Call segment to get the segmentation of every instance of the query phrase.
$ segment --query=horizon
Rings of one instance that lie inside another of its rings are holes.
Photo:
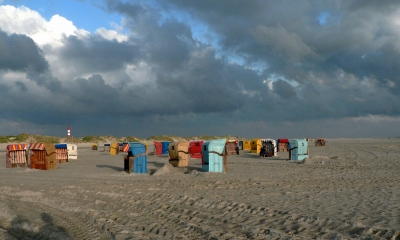
[[[236,138],[240,140],[241,139],[246,139],[250,140],[257,139],[307,139],[305,138],[292,138],[280,137],[276,138],[268,137],[254,137],[248,138],[240,136],[220,135],[205,135],[191,136],[169,135],[154,135],[147,137],[138,137],[134,135],[121,136],[109,135],[88,135],[75,137],[71,135],[71,139],[75,138],[77,139],[81,139],[87,137],[101,138],[102,137],[121,138],[125,138],[132,137],[143,140],[148,140],[151,138],[163,138],[161,137],[170,138],[192,138],[207,137],[205,138],[214,137],[221,137],[219,138],[227,137]],[[349,137],[327,138],[323,136],[317,136],[319,137],[307,138],[309,140],[313,139],[324,138],[325,140],[334,139],[383,139],[400,138],[400,136],[394,137]],[[64,138],[68,139],[70,137],[66,136],[44,135],[37,134],[21,133],[22,134],[14,135],[1,135],[0,133],[0,137],[17,137],[20,135],[25,134],[33,136],[37,135],[43,137],[53,137],[62,139]]]

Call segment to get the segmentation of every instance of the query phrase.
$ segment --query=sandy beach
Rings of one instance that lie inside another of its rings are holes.
[[[78,144],[78,159],[59,164],[57,170],[36,170],[28,168],[5,168],[5,144],[0,144],[0,239],[400,239],[400,139],[328,139],[325,147],[316,147],[310,143],[309,152],[310,157],[302,163],[288,161],[288,153],[278,153],[277,157],[263,158],[242,150],[239,155],[228,155],[228,173],[201,173],[201,159],[191,159],[188,168],[173,168],[168,165],[168,156],[148,155],[148,174],[129,174],[123,171],[123,153],[112,157],[108,152],[93,151],[90,144]]]

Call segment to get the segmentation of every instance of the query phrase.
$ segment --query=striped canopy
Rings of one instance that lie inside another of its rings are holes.
[[[9,144],[11,145],[7,145],[7,150],[10,151],[22,150],[26,150],[27,146],[27,144]]]
[[[128,152],[130,147],[131,146],[127,143],[124,143],[122,146],[120,151],[123,152]]]
[[[29,150],[45,150],[45,146],[44,143],[33,143],[29,146]]]

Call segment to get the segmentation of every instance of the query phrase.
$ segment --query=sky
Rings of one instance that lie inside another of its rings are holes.
[[[177,0],[0,0],[0,135],[37,134],[63,137],[67,135],[67,127],[71,126],[71,136],[78,137],[92,135],[133,136],[145,138],[155,135],[194,136],[209,135],[226,135],[250,138],[363,138],[400,137],[400,1],[350,0],[346,1],[330,0],[325,1],[311,0],[287,1],[251,0],[247,1]]]

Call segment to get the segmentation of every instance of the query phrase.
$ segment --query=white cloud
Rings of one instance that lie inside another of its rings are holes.
[[[119,42],[123,42],[128,40],[128,36],[123,34],[121,34],[114,30],[108,30],[104,28],[100,28],[96,30],[96,34],[97,34],[106,39],[110,41],[115,40]]]
[[[55,15],[47,22],[39,13],[23,6],[17,8],[12,6],[7,5],[5,6],[0,6],[0,28],[4,31],[10,34],[16,33],[19,34],[24,34],[30,37],[40,46],[48,44],[54,47],[61,46],[63,36],[67,36],[74,35],[80,37],[88,36],[89,32],[75,27],[72,22],[59,15]]]
[[[273,91],[273,81],[268,81],[270,80],[266,81],[268,80],[264,80],[264,83],[267,83],[268,87],[270,91]]]
[[[72,21],[70,21],[59,15],[54,15],[47,24],[47,30],[51,36],[52,39],[59,41],[61,40],[63,35],[68,36],[74,35],[82,38],[88,36],[90,33],[87,31],[82,29],[78,29],[74,26]]]
[[[240,92],[239,90],[239,92],[243,95],[250,97],[254,97],[260,93],[258,91],[254,91],[246,89],[245,88],[243,84],[244,83],[239,83]]]
[[[388,79],[386,79],[386,86],[388,86],[390,88],[395,88],[396,87],[396,83]]]
[[[25,34],[29,36],[44,30],[43,26],[44,26],[46,22],[44,18],[42,18],[38,12],[30,10],[29,8],[23,6],[18,8],[11,6],[8,5],[4,6],[0,6],[0,26],[3,31],[10,33],[14,33]]]
[[[8,71],[1,74],[0,73],[0,77],[2,81],[2,82],[7,84],[10,85],[16,82],[17,81],[23,81],[24,83],[28,83],[32,81],[27,78],[26,79],[26,74],[22,72],[16,72]]]

